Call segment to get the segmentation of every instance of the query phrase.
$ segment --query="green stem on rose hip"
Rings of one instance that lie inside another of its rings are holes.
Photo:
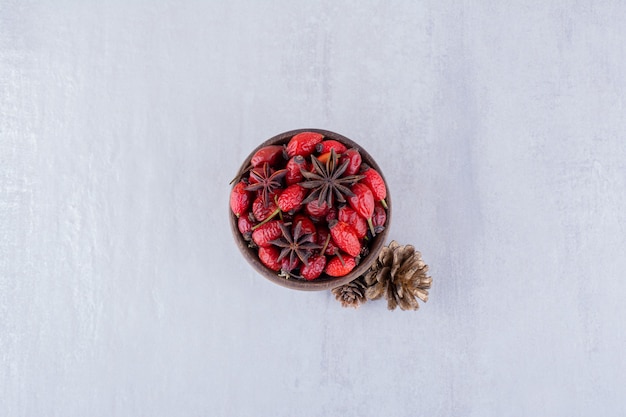
[[[273,212],[265,219],[261,222],[252,227],[251,231],[252,230],[253,231],[272,220],[276,215],[281,214],[281,216],[282,218],[282,214],[280,208],[278,208]]]

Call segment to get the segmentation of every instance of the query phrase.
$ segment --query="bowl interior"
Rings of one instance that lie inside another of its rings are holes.
[[[325,274],[312,281],[308,281],[297,279],[286,279],[263,265],[258,258],[256,250],[248,247],[248,243],[243,238],[238,229],[237,218],[229,208],[231,230],[237,244],[243,256],[252,266],[258,272],[266,278],[277,284],[291,289],[316,291],[317,290],[328,290],[347,283],[355,279],[367,271],[384,245],[388,234],[391,222],[392,204],[388,186],[387,188],[387,217],[384,231],[377,234],[369,248],[370,251],[350,273],[342,277],[331,277]],[[375,161],[363,148],[353,141],[337,133],[320,129],[299,129],[282,133],[267,140],[254,149],[243,162],[239,170],[238,179],[249,165],[250,159],[258,149],[270,145],[284,145],[295,135],[302,132],[317,132],[329,139],[337,140],[343,143],[349,148],[355,148],[359,150],[363,162],[377,170],[384,179],[384,175]]]

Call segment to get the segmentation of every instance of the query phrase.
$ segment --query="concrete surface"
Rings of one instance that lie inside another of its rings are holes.
[[[577,2],[247,1],[1,1],[0,7],[0,416],[587,416],[625,416],[626,176],[626,6],[620,1]],[[420,248],[435,280],[430,301],[415,313],[387,311],[384,302],[370,303],[355,311],[342,309],[329,293],[303,293],[286,290],[259,278],[238,254],[226,223],[228,184],[244,156],[264,138],[299,127],[322,127],[353,137],[377,158],[389,181],[395,204],[391,238]]]

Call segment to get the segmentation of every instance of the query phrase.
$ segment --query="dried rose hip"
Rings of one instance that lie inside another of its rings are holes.
[[[367,165],[364,162],[361,166],[361,174],[365,176],[361,181],[361,182],[369,187],[376,201],[380,201],[382,205],[386,208],[386,204],[385,200],[387,192],[386,191],[386,187],[383,179],[381,175],[375,170]]]
[[[325,218],[326,222],[331,222],[329,221],[333,220],[337,219],[337,215],[338,211],[335,207],[331,207],[333,208],[330,208]]]
[[[270,145],[262,148],[257,151],[252,157],[250,162],[253,167],[257,167],[261,166],[266,163],[274,165],[283,158],[283,147],[279,145]]]
[[[295,258],[291,259],[289,257],[285,257],[280,261],[281,263],[281,270],[287,273],[290,273],[299,267],[301,262],[299,258]]]
[[[360,154],[357,149],[352,148],[345,151],[339,161],[340,164],[343,164],[346,160],[349,161],[344,175],[353,175],[359,172],[361,165],[362,159]]]
[[[280,222],[277,220],[273,220],[265,224],[261,225],[252,232],[252,239],[257,246],[262,247],[266,247],[271,245],[270,241],[274,240],[281,236],[282,232],[281,233]]]
[[[320,206],[318,199],[315,199],[306,204],[305,209],[306,213],[310,216],[315,218],[320,219],[327,215],[330,209],[328,205],[325,200],[324,200]]]
[[[356,183],[351,189],[354,195],[348,198],[349,205],[361,216],[366,219],[373,236],[375,233],[371,218],[374,210],[375,203],[373,195],[369,187],[362,183]]]
[[[251,233],[254,223],[251,219],[250,213],[246,213],[238,218],[238,228],[241,234]]]
[[[302,203],[306,195],[306,191],[303,187],[298,184],[293,184],[286,188],[278,198],[278,205],[281,211],[288,212],[297,209]]]
[[[285,177],[285,181],[288,186],[294,184],[299,183],[303,178],[301,171],[307,169],[307,164],[305,158],[300,155],[296,155],[290,159],[287,163],[286,167],[287,173]]]
[[[338,220],[344,222],[348,224],[353,228],[356,233],[358,238],[361,239],[365,237],[367,233],[368,227],[366,219],[361,216],[349,206],[344,206],[338,209]]]
[[[263,200],[263,196],[259,196],[253,201],[252,208],[252,212],[255,219],[259,222],[263,221],[269,217],[277,208],[276,204],[272,201],[266,206]]]
[[[329,229],[333,240],[341,250],[354,257],[360,254],[361,249],[361,245],[354,229],[348,223],[334,220],[329,223]]]
[[[259,248],[258,255],[261,262],[270,269],[274,271],[279,271],[281,268],[281,263],[278,259],[280,251],[276,247],[272,246],[263,247],[263,246]]]
[[[374,211],[372,218],[372,222],[376,233],[380,233],[384,230],[387,216],[386,211],[378,202],[375,206]]]
[[[329,139],[330,140],[325,140],[317,144],[315,148],[317,153],[322,154],[329,152],[333,148],[337,154],[341,154],[346,151],[347,147],[340,142],[335,140]]]
[[[336,254],[339,250],[333,241],[329,231],[326,226],[319,226],[317,232],[317,242],[322,248],[320,251],[320,253],[331,256]]]
[[[301,223],[302,233],[306,234],[310,234],[315,236],[316,232],[316,228],[314,223],[309,217],[302,214],[298,214],[294,216],[292,221],[293,225],[298,225],[296,224]]]
[[[246,190],[247,184],[242,180],[232,189],[230,197],[230,207],[234,214],[238,217],[247,210],[251,202],[250,193]]]
[[[301,274],[304,279],[309,280],[313,280],[317,278],[321,275],[324,270],[326,266],[326,257],[322,255],[317,255],[308,260],[308,265],[303,266],[301,270]]]
[[[286,150],[288,157],[290,158],[296,155],[300,155],[304,157],[308,157],[315,150],[315,146],[323,140],[323,135],[315,132],[304,132],[294,135],[287,145]]]
[[[355,258],[351,257],[345,257],[341,258],[337,256],[335,256],[328,261],[325,270],[326,274],[333,277],[339,277],[344,276],[350,272],[355,268],[356,264]]]

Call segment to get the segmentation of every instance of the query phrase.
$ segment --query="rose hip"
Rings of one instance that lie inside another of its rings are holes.
[[[344,206],[338,209],[338,220],[344,222],[348,224],[353,228],[356,233],[358,238],[361,239],[365,237],[367,233],[368,226],[366,220],[362,217],[354,210],[348,206]]]
[[[319,226],[317,232],[317,238],[316,243],[322,246],[321,253],[331,256],[336,254],[339,249],[333,241],[330,235],[329,229],[325,226]]]
[[[341,250],[354,257],[360,254],[361,249],[361,245],[354,229],[347,223],[334,220],[329,223],[329,229],[333,240]]]
[[[354,196],[348,198],[348,202],[351,207],[360,215],[365,218],[371,218],[374,208],[375,204],[373,195],[370,189],[366,185],[361,183],[358,183],[353,185],[351,190],[354,194]]]
[[[278,220],[272,220],[267,223],[261,225],[252,232],[252,239],[256,245],[260,247],[264,247],[271,246],[270,241],[277,239],[282,235],[282,232]]]
[[[321,142],[317,144],[315,148],[317,153],[322,154],[329,152],[333,148],[337,154],[341,154],[347,150],[346,146],[340,142],[335,140],[329,139]]]
[[[233,187],[230,197],[230,205],[231,209],[238,218],[243,212],[247,211],[251,201],[251,197],[249,191],[245,190],[247,185],[243,179]]]
[[[356,264],[355,258],[351,257],[344,257],[340,259],[338,256],[333,256],[327,263],[325,270],[326,274],[333,277],[337,277],[344,276],[350,272],[355,268]]]
[[[278,206],[282,212],[288,212],[296,209],[300,206],[306,195],[307,190],[298,184],[294,184],[287,187],[281,194],[278,198]]]
[[[375,233],[371,218],[373,213],[375,204],[373,195],[369,187],[362,183],[357,183],[352,186],[353,197],[348,197],[348,203],[358,214],[367,220],[371,232],[375,237]]]
[[[315,146],[322,141],[323,135],[313,132],[303,132],[293,136],[287,145],[286,150],[288,157],[290,158],[296,155],[300,155],[304,157],[307,157],[312,154],[315,149]]]
[[[316,228],[312,220],[308,217],[302,214],[298,214],[293,217],[292,224],[293,228],[299,223],[301,223],[302,234],[312,234],[314,237],[316,233]]]
[[[265,266],[274,271],[279,271],[281,267],[281,263],[278,259],[280,252],[275,246],[269,246],[267,247],[260,247],[258,251],[258,255],[260,260]]]
[[[283,147],[279,145],[270,145],[262,148],[257,151],[252,157],[250,162],[253,167],[257,167],[262,166],[265,162],[273,166],[283,158]]]
[[[326,257],[322,255],[318,255],[313,257],[308,260],[308,264],[301,268],[301,274],[304,279],[309,280],[313,280],[319,277],[322,273],[326,265]]]
[[[303,180],[303,176],[301,172],[302,169],[307,170],[307,165],[306,160],[300,155],[296,155],[290,159],[287,163],[286,168],[287,172],[285,178],[287,185],[292,185],[298,183]]]
[[[305,205],[305,210],[308,215],[312,217],[320,219],[327,215],[330,209],[326,201],[323,199],[321,206],[318,202],[318,199],[314,199]]]
[[[333,220],[337,219],[337,214],[338,212],[336,208],[335,207],[331,207],[333,208],[330,208],[325,218],[326,221],[329,222]]]
[[[380,201],[382,205],[386,208],[386,204],[385,199],[387,194],[386,189],[385,183],[381,175],[375,170],[364,163],[361,166],[361,173],[365,177],[360,181],[369,187],[376,201]]]
[[[299,258],[295,257],[292,263],[291,258],[287,256],[281,260],[281,269],[286,272],[291,272],[297,268],[298,268],[301,262]]]
[[[254,217],[256,221],[260,222],[266,219],[273,213],[274,213],[277,208],[276,204],[272,201],[270,201],[266,208],[263,198],[261,194],[254,199],[252,206],[252,212]]]
[[[346,160],[350,161],[343,175],[346,176],[355,174],[359,172],[362,160],[360,153],[357,149],[352,148],[345,151],[339,161],[340,166]]]
[[[244,214],[238,218],[238,228],[241,234],[245,236],[248,235],[248,239],[245,240],[251,240],[249,239],[251,236],[252,228],[254,224],[249,215],[248,214]]]
[[[385,228],[386,218],[387,217],[385,209],[381,205],[377,203],[375,206],[374,211],[372,218],[372,222],[376,233],[380,233]]]

